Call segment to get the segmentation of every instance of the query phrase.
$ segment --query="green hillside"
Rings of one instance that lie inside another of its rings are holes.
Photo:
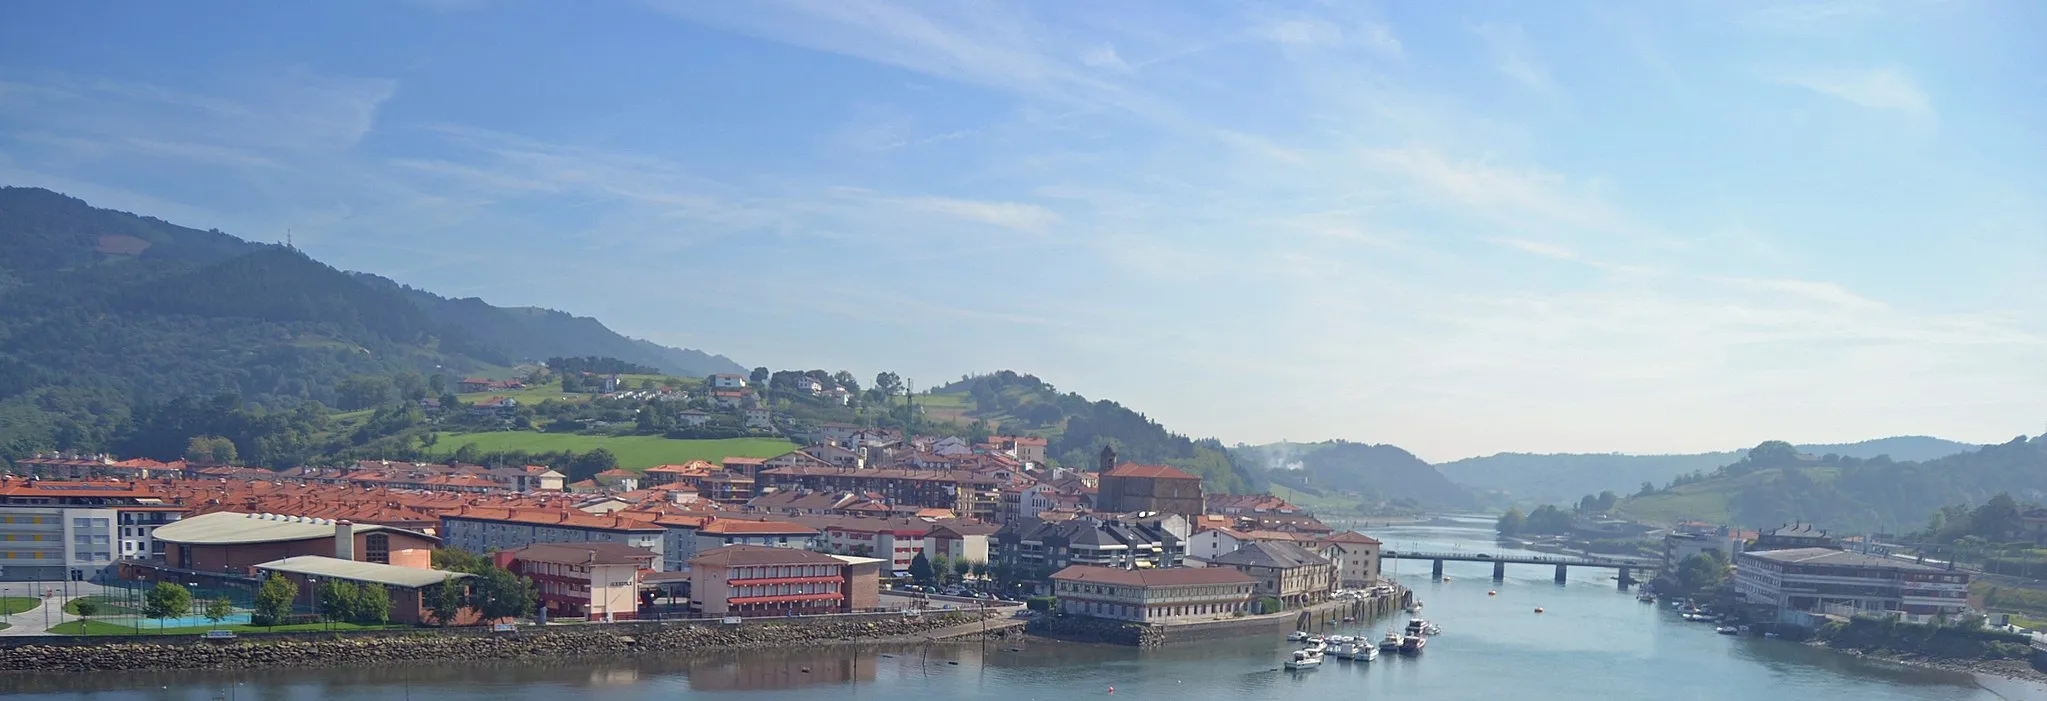
[[[217,231],[199,231],[132,214],[102,209],[48,190],[0,187],[0,461],[46,450],[116,453],[166,459],[181,457],[185,439],[205,434],[233,437],[243,460],[279,467],[316,457],[407,446],[374,442],[423,421],[400,411],[330,422],[326,408],[367,409],[376,403],[429,398],[428,379],[444,383],[470,374],[504,378],[523,354],[547,350],[576,356],[631,352],[635,360],[690,373],[736,369],[730,360],[655,346],[614,334],[594,321],[541,310],[501,310],[472,300],[461,302],[466,314],[445,313],[386,280],[337,270],[288,247],[250,243]],[[494,325],[476,319],[495,316],[539,321]]]
[[[985,375],[967,377],[919,396],[920,410],[926,417],[943,415],[962,422],[979,421],[990,433],[1016,433],[1048,437],[1048,458],[1062,465],[1093,469],[1103,445],[1114,447],[1121,461],[1172,465],[1203,477],[1205,488],[1212,492],[1242,493],[1265,490],[1261,469],[1235,463],[1220,440],[1194,439],[1173,432],[1142,414],[1109,400],[1092,400],[1073,392],[1062,393],[1037,377],[1005,370]]]
[[[473,433],[442,433],[436,441],[434,455],[451,457],[462,445],[473,444],[484,453],[523,451],[533,453],[567,451],[580,453],[602,448],[616,456],[620,468],[637,471],[657,465],[685,463],[692,460],[718,461],[726,457],[773,457],[790,452],[799,446],[785,440],[765,438],[744,438],[705,440],[677,440],[654,436],[598,436],[520,431]]]
[[[2047,494],[2047,436],[2031,439],[2021,436],[2007,443],[1922,462],[1896,461],[1884,456],[1866,459],[1830,454],[1814,456],[1784,442],[1765,442],[1736,461],[1707,474],[1680,477],[1672,486],[1620,500],[1616,514],[1645,521],[1667,523],[1690,519],[1760,528],[1790,521],[1812,522],[1840,530],[1874,530],[1901,532],[1916,529],[1936,510],[1943,506],[1981,503],[2002,492],[2036,501]]]
[[[1500,501],[1527,503],[1571,503],[1583,495],[1609,491],[1633,494],[1643,482],[1662,486],[1676,477],[1698,471],[1710,471],[1740,459],[1744,451],[1732,450],[1710,453],[1661,455],[1504,453],[1443,463],[1436,466],[1445,476],[1460,484],[1496,494]],[[1897,461],[1925,461],[1973,450],[1978,446],[1924,436],[1900,436],[1843,444],[1813,444],[1796,446],[1801,451],[1815,456],[1834,455],[1865,459],[1886,455]]]

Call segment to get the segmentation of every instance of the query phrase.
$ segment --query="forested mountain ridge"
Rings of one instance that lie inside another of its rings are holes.
[[[674,348],[617,334],[596,319],[538,307],[496,307],[476,298],[449,299],[421,290],[403,287],[409,300],[441,322],[462,328],[478,338],[521,358],[544,358],[560,356],[591,355],[614,358],[657,368],[665,373],[699,377],[724,373],[743,374],[748,370],[727,357],[693,349]]]
[[[453,321],[387,281],[373,285],[364,276],[336,270],[286,246],[251,243],[217,231],[201,231],[127,213],[95,208],[77,199],[37,188],[0,188],[0,459],[51,449],[98,451],[111,449],[137,409],[178,398],[228,395],[282,411],[310,401],[335,406],[338,388],[350,378],[413,372],[456,376],[499,369],[526,357],[491,328]],[[579,334],[544,327],[527,335],[552,335],[561,355],[604,355],[625,347],[647,358],[663,354],[590,321]],[[526,310],[498,310],[475,301],[475,316],[528,314]],[[733,371],[737,364],[713,362],[705,367]]]
[[[1778,440],[1761,444],[1736,461],[1706,474],[1681,476],[1670,486],[1621,500],[1616,510],[1619,515],[1662,523],[1690,519],[1758,527],[1793,521],[1820,523],[1837,529],[1901,532],[1917,529],[1931,513],[1946,505],[1979,504],[2002,492],[2032,503],[2047,500],[2047,435],[2033,438],[2021,436],[2000,444],[1922,462],[1892,460],[1886,456],[1865,459],[1836,454],[1814,455]]]
[[[1262,464],[1267,468],[1266,476],[1272,483],[1315,493],[1341,492],[1356,495],[1362,502],[1403,501],[1434,508],[1471,508],[1479,505],[1470,490],[1454,483],[1426,462],[1398,446],[1357,443],[1340,440],[1312,443],[1291,443],[1236,447],[1232,451],[1239,461]]]
[[[1436,464],[1447,478],[1466,486],[1494,493],[1500,501],[1536,503],[1571,503],[1583,495],[1609,491],[1632,494],[1644,481],[1660,487],[1679,475],[1713,470],[1741,459],[1745,451],[1733,450],[1709,453],[1656,455],[1598,454],[1591,453],[1563,454],[1503,453]],[[1979,446],[1923,436],[1899,436],[1842,444],[1813,444],[1796,446],[1799,451],[1818,456],[1829,454],[1864,459],[1887,455],[1893,460],[1921,462],[1973,450]]]

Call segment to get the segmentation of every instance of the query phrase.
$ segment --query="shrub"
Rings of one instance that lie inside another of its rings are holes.
[[[1052,596],[1038,596],[1026,599],[1026,605],[1029,610],[1041,612],[1050,612],[1055,609],[1056,601],[1056,597]]]

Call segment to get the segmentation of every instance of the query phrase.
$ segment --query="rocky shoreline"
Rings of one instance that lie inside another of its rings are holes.
[[[117,642],[99,645],[24,645],[0,651],[0,673],[75,673],[121,671],[224,670],[332,667],[527,659],[565,659],[726,650],[911,639],[921,633],[975,621],[971,614],[955,613],[912,618],[890,617],[856,620],[794,620],[727,626],[703,624],[566,626],[494,635],[451,634],[429,631],[400,636],[360,636],[310,640],[246,638],[228,642]]]
[[[2047,683],[2047,673],[2035,667],[2026,660],[2010,659],[1987,660],[1942,658],[1869,652],[1850,648],[1837,648],[1818,641],[1809,644],[1854,657],[1906,666],[1962,673],[1992,676],[2007,679],[2038,683]]]

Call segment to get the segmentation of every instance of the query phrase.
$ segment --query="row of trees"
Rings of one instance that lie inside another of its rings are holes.
[[[961,582],[970,575],[979,578],[988,578],[991,572],[991,567],[987,562],[963,559],[953,559],[942,555],[935,558],[928,558],[920,551],[913,559],[909,568],[909,572],[913,580],[920,584],[948,584]]]
[[[1553,505],[1543,505],[1524,515],[1518,508],[1509,508],[1496,522],[1496,532],[1502,536],[1533,535],[1558,535],[1570,533],[1574,524],[1573,515]]]

